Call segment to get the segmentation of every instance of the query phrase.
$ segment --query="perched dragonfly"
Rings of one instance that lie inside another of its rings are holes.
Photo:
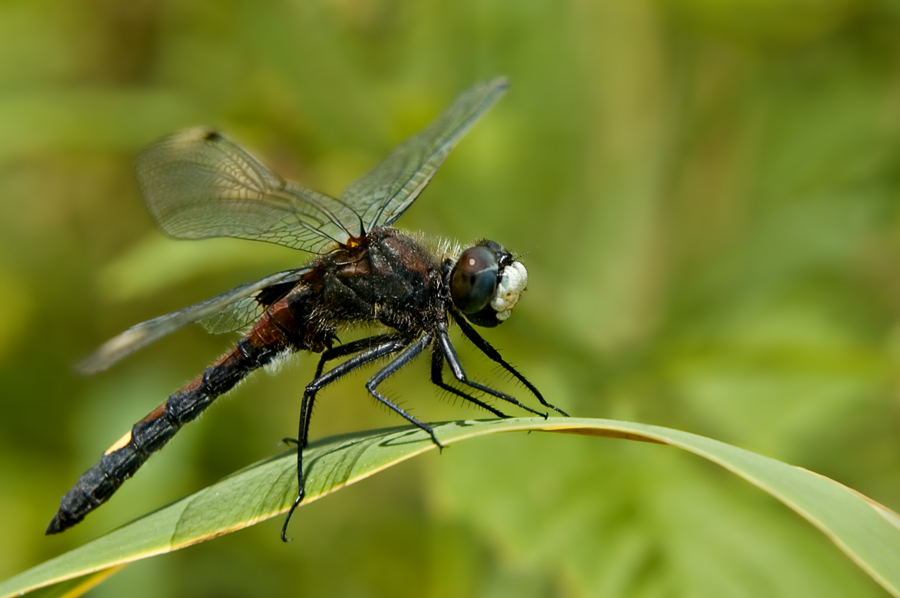
[[[469,379],[447,333],[451,320],[481,352],[513,375],[546,407],[567,415],[546,401],[538,390],[477,333],[471,324],[493,328],[508,318],[527,282],[527,271],[503,245],[485,239],[466,249],[430,246],[418,235],[409,235],[389,226],[412,204],[455,145],[507,89],[507,79],[499,78],[476,85],[461,94],[434,122],[393,150],[379,165],[355,182],[337,199],[280,178],[242,148],[216,132],[199,128],[180,132],[156,142],[139,156],[135,170],[142,196],[155,223],[166,234],[181,239],[232,237],[271,242],[317,255],[307,265],[240,286],[211,299],[137,325],[109,341],[78,366],[83,373],[100,372],[131,353],[188,324],[200,321],[214,334],[251,328],[232,349],[131,428],[65,495],[45,533],[56,534],[76,524],[103,503],[185,424],[193,419],[250,373],[287,353],[303,351],[321,353],[315,376],[303,393],[299,420],[297,468],[298,494],[281,529],[283,540],[292,512],[304,498],[303,451],[307,444],[313,402],[321,389],[360,367],[395,353],[396,357],[369,379],[365,388],[379,401],[428,434],[435,445],[442,447],[432,428],[386,398],[377,387],[426,349],[432,348],[431,382],[501,418],[504,413],[470,393],[485,394],[547,418],[509,395]],[[364,323],[382,324],[384,332],[345,344],[337,344],[337,330]],[[443,381],[444,361],[448,366],[465,391]],[[325,364],[341,357],[348,359],[324,373]]]

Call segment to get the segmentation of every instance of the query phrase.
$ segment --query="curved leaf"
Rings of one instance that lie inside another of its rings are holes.
[[[857,564],[893,595],[900,596],[900,517],[887,508],[824,476],[701,436],[655,426],[598,419],[558,418],[550,419],[520,419],[452,422],[434,426],[437,435],[445,445],[482,435],[514,431],[549,431],[635,440],[676,446],[723,466],[776,497],[826,534]],[[150,556],[175,550],[245,527],[287,511],[296,493],[296,451],[291,450],[250,466],[197,493],[128,524],[85,545],[31,569],[0,584],[0,596],[11,596]],[[311,444],[307,451],[307,503],[418,454],[435,448],[427,436],[416,428],[402,427],[327,438]]]

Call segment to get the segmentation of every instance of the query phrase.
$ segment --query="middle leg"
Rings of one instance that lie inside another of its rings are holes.
[[[554,410],[564,416],[568,417],[567,413],[547,401],[535,386],[530,382],[510,364],[504,360],[498,351],[483,338],[478,333],[465,319],[465,318],[454,313],[454,320],[459,326],[464,335],[480,350],[490,359],[501,366],[523,384],[540,402],[544,406]]]
[[[408,363],[428,346],[434,338],[433,333],[429,332],[417,341],[410,345],[400,355],[372,377],[366,384],[366,388],[375,398],[413,424],[430,435],[432,441],[439,449],[443,448],[431,427],[420,421],[375,390],[378,385]]]

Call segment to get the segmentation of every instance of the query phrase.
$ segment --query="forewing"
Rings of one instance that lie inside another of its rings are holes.
[[[344,243],[359,230],[359,219],[352,210],[334,198],[280,178],[245,150],[220,134],[196,127],[159,140],[141,153],[135,165],[136,177],[147,208],[159,228],[173,237],[184,239],[198,239],[214,237],[233,237],[270,242],[319,254],[336,243]]]
[[[246,283],[220,295],[185,308],[135,325],[107,342],[94,353],[78,364],[76,368],[80,373],[90,374],[105,370],[124,357],[153,342],[191,323],[210,317],[234,304],[252,297],[265,288],[282,283],[300,280],[301,276],[309,271],[308,267],[278,273],[253,283]]]
[[[478,84],[459,95],[450,107],[426,128],[397,147],[380,163],[372,170],[348,187],[341,197],[343,203],[360,215],[368,230],[377,225],[388,225],[395,221],[409,206],[424,188],[452,149],[482,115],[490,107],[501,97],[508,87],[508,80],[502,77]]]

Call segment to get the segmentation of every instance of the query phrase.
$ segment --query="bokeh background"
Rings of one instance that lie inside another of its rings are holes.
[[[104,507],[61,537],[42,536],[59,498],[107,446],[236,340],[190,327],[90,379],[73,374],[72,364],[125,327],[300,263],[306,256],[283,248],[238,240],[175,242],[156,232],[139,199],[130,167],[139,149],[164,134],[193,125],[213,125],[254,150],[279,173],[335,195],[474,82],[505,73],[512,89],[460,145],[399,226],[468,241],[488,236],[527,256],[531,287],[507,324],[485,335],[554,402],[573,414],[653,423],[699,433],[826,474],[893,508],[900,509],[900,212],[900,4],[895,0],[634,0],[296,1],[3,0],[0,11],[0,577],[7,577],[281,450],[278,439],[294,434],[302,389],[313,374],[314,359],[302,356],[276,376],[258,374],[183,431]],[[473,441],[413,460],[300,510],[292,523],[293,544],[278,542],[279,519],[174,554],[130,565],[92,593],[96,596],[877,596],[884,593],[823,536],[773,499],[719,468],[666,447],[603,439],[524,433]],[[313,424],[313,437],[401,423],[367,397],[358,375],[323,393]],[[426,359],[391,380],[389,394],[426,420],[484,417],[441,396],[429,385]],[[526,396],[471,349],[462,355],[474,375]]]

